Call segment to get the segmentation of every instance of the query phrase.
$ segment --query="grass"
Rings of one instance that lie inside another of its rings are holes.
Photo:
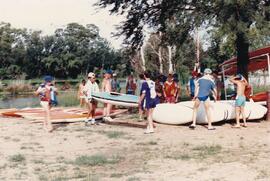
[[[99,131],[97,132],[105,135],[109,138],[113,139],[117,139],[122,137],[126,135],[126,133],[121,131]]]
[[[199,153],[196,155],[200,158],[204,158],[208,156],[216,155],[216,154],[220,153],[220,152],[222,149],[223,148],[219,145],[201,145],[203,146],[199,146],[192,148],[194,149],[191,149]]]
[[[67,91],[69,92],[62,93],[57,96],[58,101],[59,105],[57,106],[65,107],[78,106],[79,104],[79,100],[77,98],[77,92],[73,91]]]
[[[121,159],[121,158],[117,156],[111,157],[113,158],[108,158],[104,155],[100,154],[96,154],[96,155],[89,156],[85,155],[77,157],[74,162],[76,165],[83,166],[102,166],[108,164],[114,164],[118,163]]]
[[[17,155],[13,155],[9,157],[9,161],[19,163],[24,162],[26,160],[24,155],[20,154],[15,154]]]

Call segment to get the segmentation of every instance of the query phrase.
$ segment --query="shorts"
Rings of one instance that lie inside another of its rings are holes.
[[[85,101],[88,103],[97,104],[97,101],[95,99],[91,98],[85,98]]]
[[[148,109],[155,108],[158,103],[159,105],[159,99],[156,98],[152,99],[150,97],[150,99],[146,101],[145,99],[145,109]]]
[[[235,105],[236,107],[240,107],[245,106],[246,98],[245,96],[237,96],[235,101]]]
[[[210,97],[208,96],[204,96],[203,97],[199,97],[197,98],[201,101],[205,101]]]
[[[128,89],[127,94],[131,95],[135,95],[135,92],[133,90],[129,90]]]
[[[48,110],[50,109],[50,106],[49,101],[41,101],[40,104],[41,105],[43,109]]]

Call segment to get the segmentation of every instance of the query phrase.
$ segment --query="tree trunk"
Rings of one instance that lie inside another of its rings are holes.
[[[159,46],[158,51],[158,55],[160,67],[158,68],[160,68],[159,72],[161,73],[159,74],[163,74],[163,67],[162,54],[162,48],[163,47]]]
[[[144,50],[144,46],[145,48],[144,44],[140,49],[141,58],[142,62],[142,68],[144,72],[146,69],[145,63]]]
[[[172,57],[172,47],[171,46],[167,46],[168,50],[168,57],[169,69],[169,73],[173,73]]]
[[[237,57],[237,73],[243,75],[248,81],[248,71],[249,57],[248,53],[249,49],[249,43],[247,38],[244,32],[239,32],[235,35],[237,36],[236,39]]]

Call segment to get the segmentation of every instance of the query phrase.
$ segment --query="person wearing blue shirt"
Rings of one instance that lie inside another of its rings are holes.
[[[193,114],[192,118],[193,122],[189,127],[192,129],[195,129],[196,125],[196,121],[197,111],[199,106],[202,101],[204,104],[205,109],[208,122],[208,130],[212,130],[216,129],[212,126],[212,120],[209,108],[209,96],[212,91],[213,93],[213,95],[215,102],[216,100],[217,91],[216,90],[214,81],[212,79],[211,73],[212,73],[211,69],[207,68],[204,71],[204,76],[199,79],[198,80],[195,85],[195,94],[193,100],[195,101],[193,109]]]
[[[142,83],[141,92],[141,94],[139,100],[139,107],[142,106],[143,103],[144,105],[143,107],[145,108],[147,115],[148,124],[146,130],[145,129],[145,134],[155,133],[154,132],[154,126],[152,117],[153,111],[157,104],[159,103],[157,98],[157,94],[155,88],[155,82],[150,79],[151,72],[147,71],[144,74],[145,82]]]

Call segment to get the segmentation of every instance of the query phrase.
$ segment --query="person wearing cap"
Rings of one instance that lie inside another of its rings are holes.
[[[97,105],[97,101],[94,100],[92,96],[93,93],[98,92],[99,92],[99,88],[96,82],[96,77],[94,73],[92,72],[91,71],[88,75],[88,80],[83,89],[83,93],[84,91],[86,101],[85,102],[87,103],[88,111],[87,119],[85,121],[86,125],[90,120],[91,124],[96,124],[95,117],[95,112]],[[91,119],[88,118],[92,117],[91,118]]]
[[[117,79],[117,75],[118,74],[114,73],[112,75],[111,85],[112,89],[112,92],[116,92],[120,93],[121,90],[119,81]]]
[[[236,125],[233,126],[233,128],[239,128],[241,127],[240,122],[240,115],[242,114],[244,125],[243,123],[243,127],[247,127],[246,120],[245,112],[244,109],[246,100],[245,91],[245,90],[248,85],[248,83],[246,79],[240,74],[239,74],[235,76],[230,78],[230,81],[236,85],[237,87],[237,93],[235,102],[236,120]]]
[[[199,79],[198,80],[195,85],[195,94],[193,100],[195,101],[193,109],[193,114],[192,118],[193,122],[188,128],[195,129],[196,125],[196,121],[197,111],[199,106],[201,102],[203,102],[205,109],[208,122],[208,130],[212,130],[216,129],[212,126],[212,120],[209,108],[210,107],[209,102],[209,96],[211,92],[213,92],[213,96],[215,101],[216,101],[216,94],[217,94],[214,81],[212,79],[211,73],[212,73],[211,69],[207,68],[204,71],[204,76]]]
[[[39,96],[40,100],[40,104],[44,110],[45,112],[45,117],[43,127],[44,125],[44,130],[51,132],[53,129],[53,127],[50,120],[50,112],[51,106],[54,100],[51,99],[54,99],[51,93],[56,94],[57,89],[52,85],[53,77],[49,76],[45,76],[44,79],[45,82],[41,84],[35,92],[35,94]]]
[[[104,80],[103,78],[101,90],[103,92],[111,92],[112,90],[111,84],[112,78],[111,80],[112,72],[111,70],[107,70],[104,75]],[[104,121],[108,121],[110,122],[114,120],[110,117],[110,113],[111,111],[112,105],[107,103],[104,103],[103,118]]]

